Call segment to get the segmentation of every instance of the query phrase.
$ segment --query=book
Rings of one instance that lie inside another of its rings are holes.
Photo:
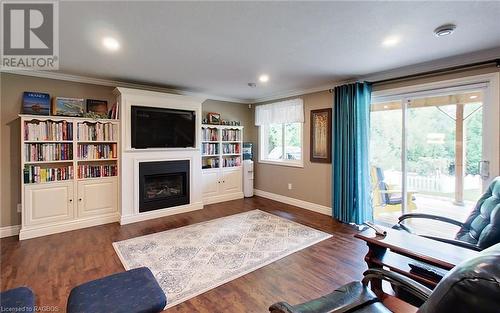
[[[23,98],[22,102],[23,106],[23,114],[38,115],[50,115],[50,95],[46,93],[34,92],[23,92]]]
[[[86,99],[86,111],[87,113],[91,113],[91,112],[96,114],[103,118],[106,118],[108,114],[108,102],[105,100]]]

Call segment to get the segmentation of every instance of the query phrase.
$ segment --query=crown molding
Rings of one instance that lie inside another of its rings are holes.
[[[127,82],[96,78],[78,75],[66,74],[58,72],[41,71],[31,70],[12,70],[2,69],[0,72],[5,73],[35,77],[53,79],[74,82],[114,87],[122,87],[167,93],[183,95],[199,98],[237,103],[248,104],[252,101],[237,98],[225,97],[210,94],[202,93],[179,89],[144,84]]]

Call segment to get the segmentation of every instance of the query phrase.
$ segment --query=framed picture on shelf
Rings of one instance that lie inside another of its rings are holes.
[[[312,110],[311,113],[310,146],[310,162],[331,163],[331,142],[332,120],[332,111],[331,107],[326,109]]]
[[[207,112],[208,123],[210,124],[214,124],[219,125],[221,122],[220,114],[219,113],[209,112],[208,114]]]
[[[105,100],[86,99],[86,113],[91,113],[102,118],[106,118],[108,115],[108,102]]]
[[[63,116],[79,117],[83,116],[84,112],[84,99],[59,97],[55,97],[52,102],[52,115]]]

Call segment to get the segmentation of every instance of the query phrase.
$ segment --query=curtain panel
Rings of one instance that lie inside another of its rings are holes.
[[[298,122],[303,123],[304,121],[304,116],[303,99],[299,98],[288,100],[279,102],[261,105],[256,106],[255,111],[255,125],[258,126],[273,124],[294,123]]]
[[[373,221],[373,210],[371,202],[370,174],[369,169],[369,139],[370,119],[371,87],[370,83],[355,83],[335,87],[334,92],[332,139],[332,160],[332,205],[333,217],[345,223],[354,223],[359,225],[366,221]]]

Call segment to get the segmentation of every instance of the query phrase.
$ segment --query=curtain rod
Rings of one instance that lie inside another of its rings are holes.
[[[456,66],[435,70],[424,72],[403,76],[392,78],[375,81],[369,83],[376,84],[381,84],[391,82],[411,79],[416,78],[420,78],[425,76],[429,76],[439,74],[443,74],[456,71],[463,70],[490,64],[495,64],[497,68],[500,68],[500,58],[495,59],[484,61],[468,64]],[[332,93],[334,89],[329,89],[329,92]]]

